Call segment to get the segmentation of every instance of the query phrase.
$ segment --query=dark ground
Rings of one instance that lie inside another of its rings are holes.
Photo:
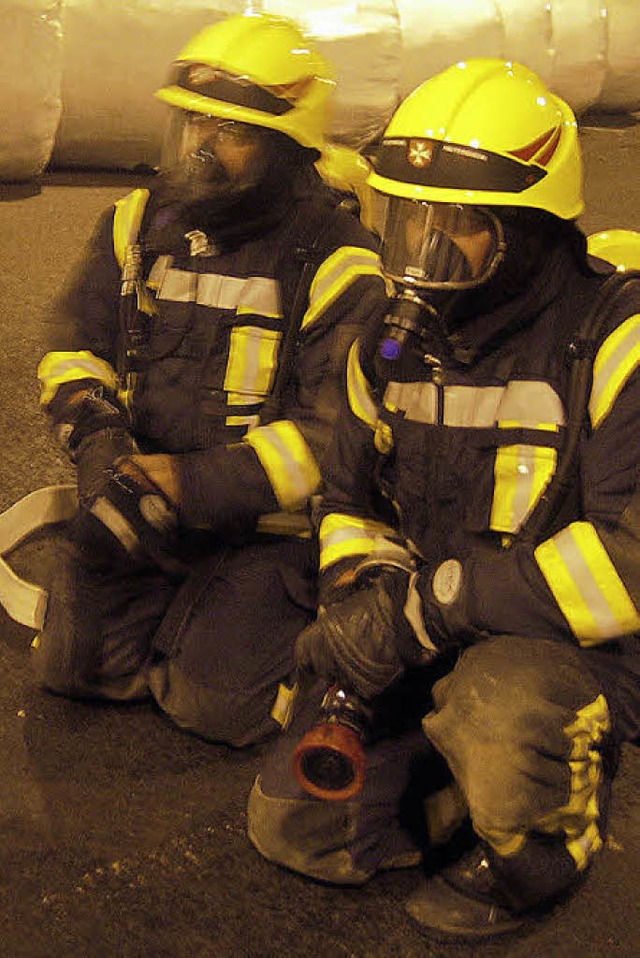
[[[417,870],[380,876],[364,889],[343,890],[320,886],[272,867],[259,858],[245,836],[245,800],[259,763],[259,751],[236,752],[197,740],[171,727],[151,706],[103,707],[58,700],[34,687],[27,663],[31,632],[0,614],[0,958],[303,958],[437,958],[441,956],[501,958],[634,958],[640,957],[640,811],[640,750],[626,747],[616,788],[610,840],[583,889],[549,919],[514,937],[474,947],[425,939],[403,910],[403,901],[420,874]],[[38,410],[34,368],[44,349],[43,313],[101,209],[129,190],[132,176],[58,173],[44,177],[40,194],[0,186],[0,350],[1,510],[32,489],[71,478],[69,469],[57,453]],[[617,118],[584,126],[589,213],[581,221],[586,232],[615,227],[640,228],[640,122]],[[13,564],[33,577],[45,545],[18,552]]]

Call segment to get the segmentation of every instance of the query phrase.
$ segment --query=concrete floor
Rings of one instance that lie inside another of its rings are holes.
[[[204,743],[173,728],[151,706],[113,707],[73,703],[43,693],[33,686],[28,664],[29,630],[0,615],[0,957],[15,958],[320,958],[331,955],[353,958],[435,958],[481,954],[498,958],[640,958],[640,810],[640,750],[626,747],[616,787],[611,836],[585,887],[554,915],[525,933],[475,948],[457,943],[444,944],[425,939],[403,911],[403,901],[418,877],[417,871],[383,875],[362,890],[342,890],[321,886],[271,867],[257,856],[245,836],[245,799],[259,763],[259,749],[238,752]],[[133,176],[58,172],[44,177],[41,192],[0,186],[0,434],[2,438],[0,510],[34,488],[71,478],[69,467],[58,455],[37,407],[35,366],[44,348],[44,314],[100,211],[132,186]],[[602,118],[583,124],[589,208],[582,221],[586,232],[615,227],[640,228],[640,124],[633,118]],[[45,544],[17,552],[13,565],[35,577]]]

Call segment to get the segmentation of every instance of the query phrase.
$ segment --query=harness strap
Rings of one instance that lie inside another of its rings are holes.
[[[579,443],[586,422],[593,367],[598,341],[605,324],[629,287],[639,282],[640,271],[614,272],[607,277],[598,291],[592,306],[578,332],[569,345],[569,349],[572,366],[567,404],[567,433],[560,453],[556,471],[542,497],[514,539],[514,543],[532,545],[540,543],[548,533],[550,526],[574,483],[578,469]]]

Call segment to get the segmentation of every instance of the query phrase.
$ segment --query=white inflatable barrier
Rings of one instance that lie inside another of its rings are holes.
[[[338,84],[330,133],[335,140],[360,149],[376,137],[402,97],[425,79],[457,60],[472,56],[498,56],[521,61],[539,73],[579,114],[588,109],[634,112],[640,108],[640,3],[636,0],[370,0],[365,4],[337,0],[72,0],[1,0],[0,61],[0,181],[29,179],[48,166],[132,169],[139,165],[154,166],[158,161],[164,109],[151,94],[165,79],[169,63],[188,38],[200,28],[231,13],[265,11],[295,17],[335,67]]]
[[[49,161],[61,113],[62,40],[60,21],[60,4],[51,0],[0,0],[2,7],[0,14],[0,178],[5,181],[29,179],[42,171]]]

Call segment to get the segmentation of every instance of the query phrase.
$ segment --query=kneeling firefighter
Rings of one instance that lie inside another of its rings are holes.
[[[336,412],[337,371],[362,321],[385,310],[386,287],[373,237],[318,174],[315,164],[331,155],[324,138],[328,98],[334,85],[329,67],[290,20],[265,14],[232,16],[196,35],[179,55],[167,84],[156,95],[171,108],[162,168],[149,190],[135,190],[101,218],[79,271],[55,315],[55,343],[39,365],[43,405],[77,469],[79,510],[55,557],[44,624],[33,644],[33,662],[41,684],[64,695],[122,700],[153,698],[177,724],[208,738],[243,746],[278,729],[278,685],[293,669],[293,639],[315,614],[315,547],[310,538],[306,504],[320,482],[320,464]]]
[[[534,74],[517,63],[480,59],[457,64],[417,88],[390,120],[370,177],[385,272],[397,288],[385,317],[361,335],[348,354],[345,400],[327,464],[327,485],[317,512],[321,578],[319,615],[296,641],[299,670],[323,679],[308,695],[257,779],[249,803],[249,836],[264,857],[319,879],[358,885],[383,869],[426,861],[432,866],[407,908],[428,932],[480,937],[512,930],[573,888],[603,845],[618,744],[640,735],[640,504],[638,451],[640,447],[640,280],[590,256],[575,220],[583,210],[581,155],[574,115]],[[344,775],[331,802],[322,800],[340,763],[300,763],[300,740],[312,749],[322,740],[302,736],[317,723],[326,682],[337,683],[328,696],[330,723],[341,719],[366,738],[363,791],[354,796]],[[293,754],[298,772],[317,772],[322,787],[310,796],[291,772]]]

